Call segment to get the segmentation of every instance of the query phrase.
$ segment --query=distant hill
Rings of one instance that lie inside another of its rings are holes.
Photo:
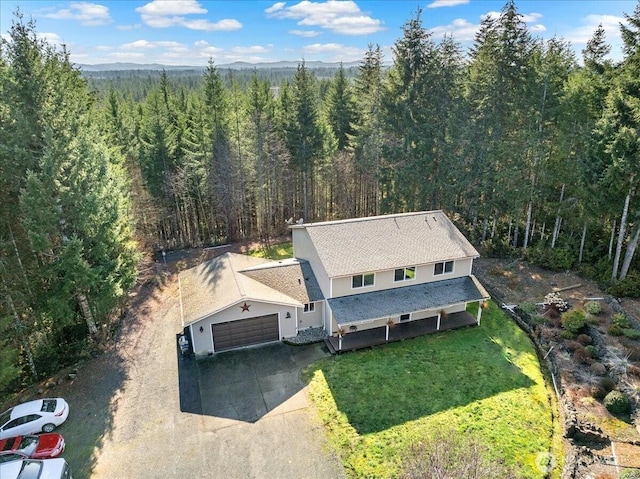
[[[115,62],[117,63],[89,64],[75,64],[75,66],[86,72],[125,71],[133,70],[156,71],[167,70],[165,71],[196,70],[204,70],[206,66],[180,65],[144,64]],[[216,64],[215,66],[220,69],[233,69],[242,70],[265,69],[290,68],[297,68],[301,62],[293,61],[279,61],[277,62],[251,63],[245,62],[237,62],[226,64]],[[334,63],[318,61],[305,62],[306,67],[310,69],[323,68],[339,68],[340,63]],[[348,62],[343,64],[343,68],[357,67],[361,62]]]

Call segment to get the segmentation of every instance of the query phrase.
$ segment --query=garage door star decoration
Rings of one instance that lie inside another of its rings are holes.
[[[244,304],[241,306],[242,312],[248,312],[250,307],[245,301]]]

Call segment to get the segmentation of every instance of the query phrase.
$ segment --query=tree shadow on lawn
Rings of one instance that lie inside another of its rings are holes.
[[[316,369],[322,372],[331,391],[338,410],[346,415],[351,425],[360,434],[374,433],[449,409],[463,406],[505,392],[521,388],[528,388],[535,383],[510,359],[513,350],[501,346],[480,327],[417,338],[337,357],[325,367],[322,361]]]

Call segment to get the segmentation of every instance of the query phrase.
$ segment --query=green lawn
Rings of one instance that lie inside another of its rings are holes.
[[[461,432],[475,434],[488,447],[492,456],[502,458],[528,478],[544,478],[544,474],[536,464],[544,453],[552,452],[559,464],[551,477],[558,477],[562,460],[562,452],[557,422],[551,419],[556,407],[551,390],[546,386],[532,345],[527,336],[492,303],[483,313],[481,326],[412,339],[368,350],[327,358],[313,365],[304,372],[305,380],[310,383],[309,391],[329,435],[330,441],[339,453],[349,477],[356,478],[374,477],[381,478],[394,477],[399,470],[404,451],[438,427],[453,428]]]
[[[275,260],[285,259],[293,257],[293,245],[291,241],[286,243],[277,244],[263,248],[249,250],[248,253],[251,256]]]

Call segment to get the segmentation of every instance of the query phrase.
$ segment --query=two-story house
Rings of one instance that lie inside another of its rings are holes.
[[[430,211],[315,223],[291,225],[295,259],[280,261],[272,261],[228,253],[180,274],[180,283],[183,324],[189,331],[195,353],[199,355],[294,337],[307,328],[322,328],[326,334],[328,346],[336,352],[436,331],[480,323],[481,305],[490,296],[472,274],[472,263],[479,254],[442,211]],[[473,316],[465,311],[470,303],[477,303],[477,313]]]

